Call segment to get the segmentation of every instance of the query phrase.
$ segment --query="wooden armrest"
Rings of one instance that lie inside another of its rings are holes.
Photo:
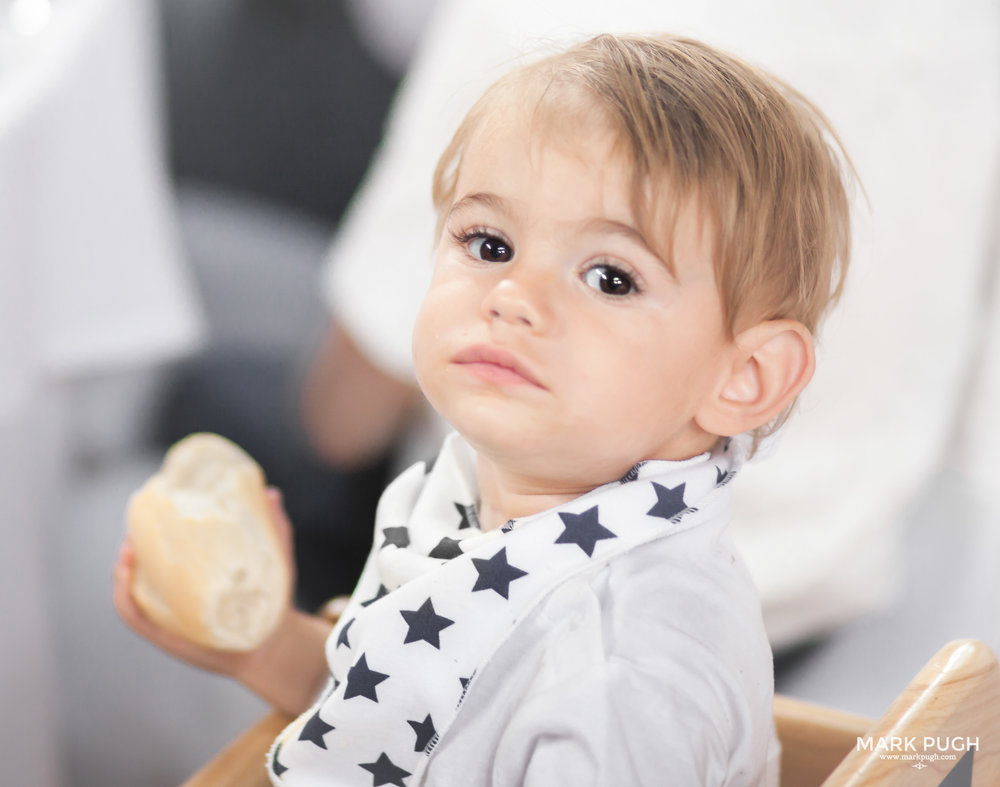
[[[266,757],[271,745],[279,734],[293,721],[292,717],[277,711],[272,711],[244,732],[184,783],[180,787],[271,787],[266,771]],[[319,610],[317,614],[335,625],[348,601],[348,597],[340,596],[332,599]]]
[[[782,745],[781,764],[781,784],[802,787],[818,787],[856,746],[857,738],[864,735],[875,723],[872,719],[777,694],[774,699],[774,714],[777,733]]]
[[[184,783],[181,787],[269,787],[270,782],[266,772],[266,756],[271,745],[280,732],[293,720],[289,716],[273,710],[243,733]]]
[[[855,746],[826,783],[827,787],[846,785],[877,785],[881,787],[939,787],[944,783],[977,787],[995,787],[1000,781],[1000,665],[990,647],[976,640],[957,640],[943,647],[901,693],[886,712],[865,734],[873,739],[866,747]],[[911,746],[902,749],[905,756],[930,755],[925,758],[896,760],[885,756],[886,749],[874,744],[878,741],[911,741]]]

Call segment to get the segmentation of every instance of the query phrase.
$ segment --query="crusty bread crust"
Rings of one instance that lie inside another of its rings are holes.
[[[290,587],[288,567],[270,515],[263,471],[247,453],[230,441],[215,434],[201,433],[186,437],[168,450],[161,468],[130,499],[127,512],[129,535],[137,560],[132,595],[148,617],[165,628],[200,644],[226,650],[250,650],[258,645],[275,629],[288,602]]]

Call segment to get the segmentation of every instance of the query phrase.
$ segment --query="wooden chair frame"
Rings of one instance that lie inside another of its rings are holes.
[[[877,721],[781,695],[775,698],[775,724],[782,744],[781,785],[791,787],[990,787],[1000,784],[1000,667],[990,648],[974,640],[958,640],[947,645],[934,656]],[[273,711],[252,726],[188,780],[181,787],[268,787],[264,758],[273,740],[292,719]],[[908,759],[891,759],[884,745],[909,740],[915,743]],[[924,745],[924,737],[947,743],[946,751]]]

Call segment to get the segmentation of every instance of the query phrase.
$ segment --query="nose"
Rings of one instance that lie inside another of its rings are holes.
[[[503,277],[487,292],[482,304],[483,315],[491,322],[500,322],[537,331],[544,329],[548,308],[542,280],[533,280],[522,272],[517,272]]]

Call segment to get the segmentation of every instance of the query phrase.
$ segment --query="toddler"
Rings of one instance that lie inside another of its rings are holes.
[[[116,602],[125,620],[143,635],[189,662],[233,676],[297,718],[276,741],[265,764],[274,785],[750,785],[778,783],[771,658],[753,585],[726,532],[730,483],[763,435],[779,425],[814,371],[813,331],[842,285],[849,235],[844,159],[824,119],[797,93],[756,69],[700,43],[676,37],[603,36],[514,71],[492,87],[467,115],[439,164],[433,185],[440,233],[434,275],[415,328],[413,348],[417,378],[429,401],[456,430],[434,461],[413,466],[391,484],[380,501],[369,562],[336,627],[291,608],[274,637],[248,655],[211,652],[157,630],[138,611],[127,594],[133,559],[126,543],[117,571]],[[287,535],[287,525],[274,492],[275,523]]]

